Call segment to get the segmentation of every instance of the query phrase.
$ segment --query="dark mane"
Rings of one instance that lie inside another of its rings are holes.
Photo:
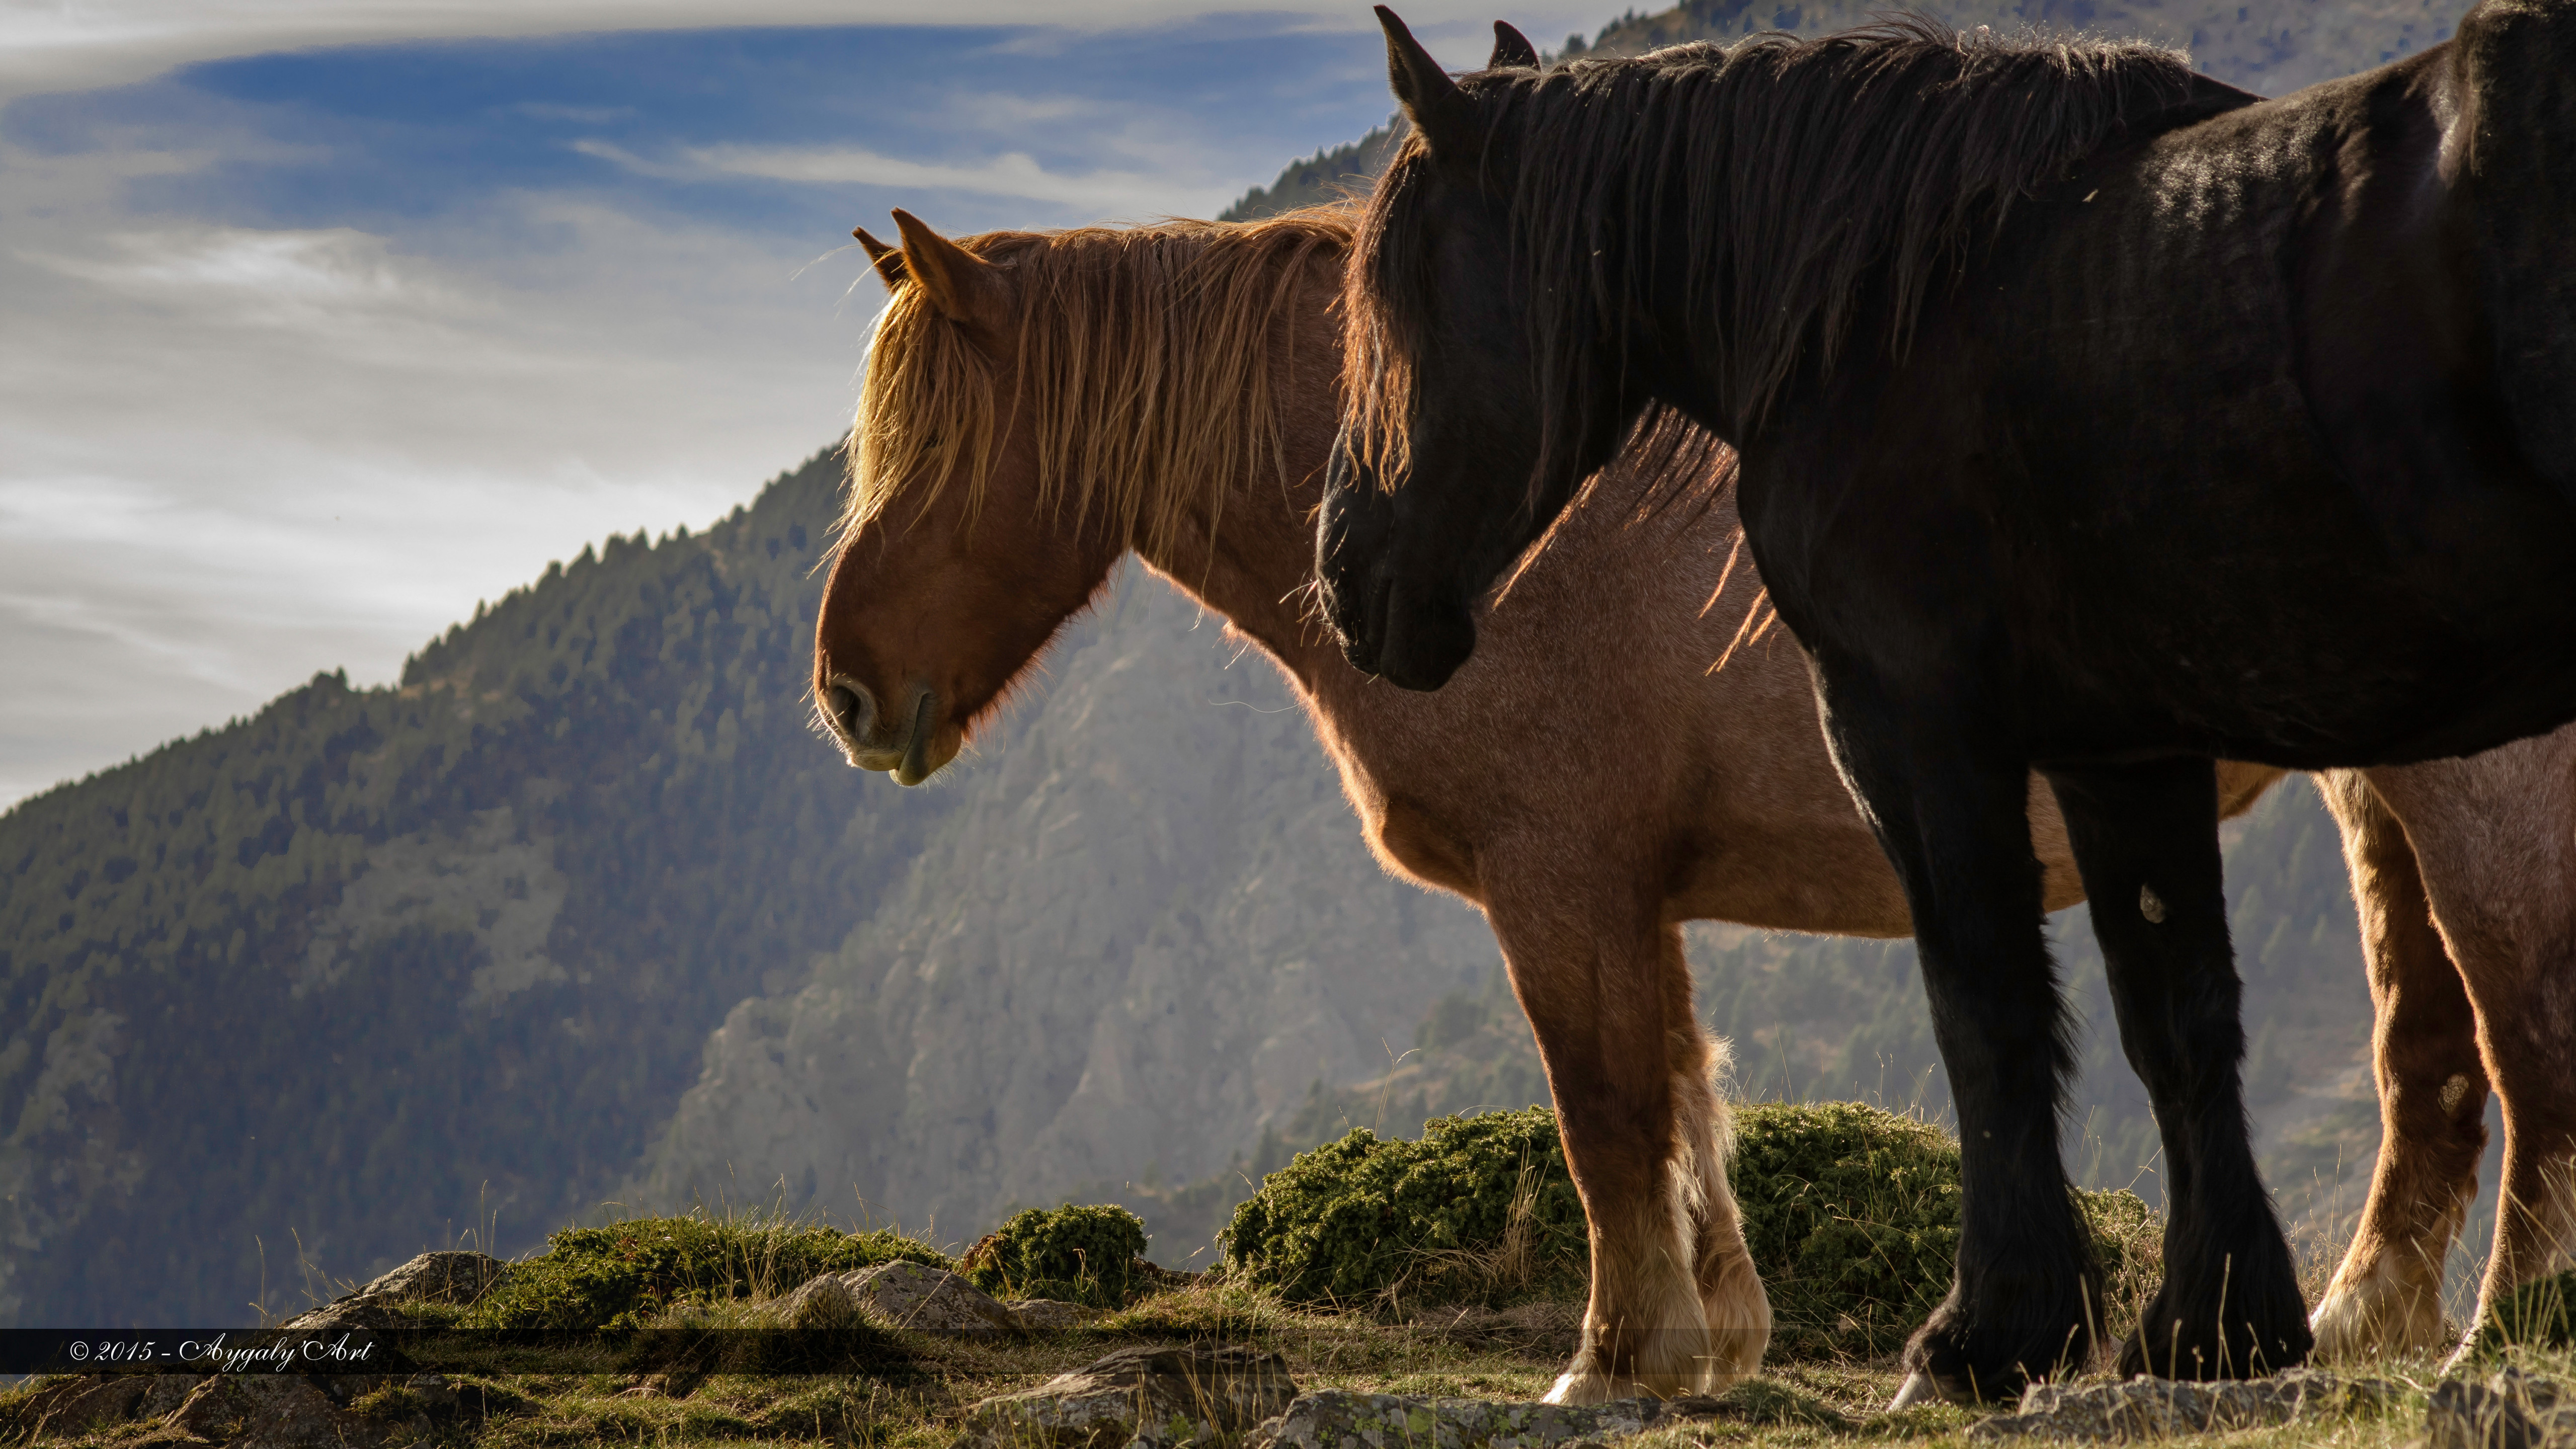
[[[1488,123],[1486,165],[1508,173],[1521,274],[1559,284],[1532,286],[1532,326],[1545,427],[1540,477],[1584,428],[1584,379],[1633,324],[1661,257],[1621,239],[1687,236],[1687,326],[1725,362],[1720,386],[1734,441],[1757,424],[1806,349],[1830,366],[1865,295],[1891,304],[1885,343],[1900,352],[1922,303],[1976,242],[1999,230],[2013,201],[2061,175],[2129,124],[2186,99],[2194,83],[2186,56],[2154,45],[1957,33],[1907,17],[1825,38],[1761,35],[1730,45],[1685,45],[1631,60],[1578,61],[1547,72],[1501,69],[1462,81]],[[1345,359],[1361,449],[1380,462],[1401,462],[1423,298],[1413,261],[1423,255],[1412,204],[1431,159],[1417,135],[1378,185],[1351,258],[1353,344]]]

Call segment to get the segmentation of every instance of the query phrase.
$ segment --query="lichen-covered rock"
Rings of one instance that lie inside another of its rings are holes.
[[[2225,1432],[2385,1410],[2394,1396],[2390,1384],[2378,1379],[2346,1379],[2300,1368],[2262,1379],[2200,1383],[2166,1380],[2140,1375],[2126,1382],[2085,1385],[2041,1383],[2027,1389],[2016,1413],[1986,1419],[1968,1430],[1971,1440],[1988,1441],[2029,1438],[2062,1441],[2119,1443],[2184,1434]]]
[[[1005,1302],[1004,1306],[1026,1332],[1057,1332],[1075,1327],[1096,1312],[1083,1305],[1048,1299],[1016,1299]]]
[[[404,1326],[407,1322],[396,1306],[401,1300],[385,1294],[363,1293],[341,1298],[289,1318],[278,1326],[283,1329],[305,1331],[333,1328],[358,1329],[390,1329]]]
[[[823,1275],[807,1282],[774,1302],[764,1315],[769,1322],[792,1329],[836,1329],[850,1326],[860,1314],[861,1304],[844,1275]]]
[[[2439,1383],[2431,1397],[2427,1415],[2427,1449],[2576,1449],[2576,1397],[2552,1382],[2508,1366],[2482,1385],[2454,1379]]]
[[[227,1449],[362,1449],[383,1439],[387,1427],[339,1407],[314,1379],[298,1375],[218,1375],[199,1384],[173,1416],[171,1425],[197,1438],[224,1444]]]
[[[470,1306],[507,1271],[508,1264],[481,1252],[454,1250],[423,1253],[366,1284],[356,1296],[381,1297],[393,1302],[424,1302]]]
[[[956,1449],[1115,1449],[1132,1444],[1147,1449],[1209,1443],[1239,1435],[1288,1408],[1298,1395],[1283,1357],[1245,1347],[1196,1344],[1174,1349],[1128,1348],[1030,1390],[984,1400],[969,1410],[968,1427]]]
[[[387,1329],[405,1326],[409,1322],[396,1306],[407,1303],[428,1303],[472,1306],[502,1277],[509,1265],[487,1255],[470,1251],[436,1251],[422,1254],[367,1283],[363,1288],[286,1320],[279,1327],[296,1331],[330,1328]]]
[[[1246,1441],[1247,1449],[1536,1449],[1541,1446],[1600,1441],[1657,1428],[1716,1419],[1762,1417],[1730,1398],[1629,1399],[1585,1406],[1553,1405],[1534,1402],[1423,1397],[1324,1390],[1301,1395],[1278,1417],[1258,1425]]]
[[[955,1273],[910,1262],[897,1261],[842,1275],[840,1280],[858,1304],[875,1317],[892,1326],[919,1331],[975,1334],[1020,1332],[1021,1324],[1006,1307]]]
[[[137,1375],[91,1375],[50,1384],[15,1406],[7,1427],[18,1430],[28,1442],[76,1435],[132,1418],[152,1379]]]

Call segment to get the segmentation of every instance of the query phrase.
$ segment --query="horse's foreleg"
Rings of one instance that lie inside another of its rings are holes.
[[[1676,994],[1666,976],[1662,937],[1671,932],[1637,888],[1647,872],[1627,873],[1595,895],[1568,888],[1558,859],[1556,878],[1526,890],[1485,881],[1489,914],[1547,1070],[1568,1163],[1589,1223],[1591,1283],[1580,1345],[1574,1359],[1547,1396],[1549,1403],[1587,1403],[1634,1396],[1672,1397],[1701,1389],[1709,1367],[1708,1323],[1695,1273],[1700,1182],[1694,1174],[1688,1120],[1696,1111],[1666,1060],[1675,1034],[1694,1030],[1686,977]],[[1698,1091],[1707,1091],[1703,1055]]]
[[[1819,685],[1835,757],[1901,880],[1912,915],[1933,1025],[1959,1115],[1963,1184],[1956,1282],[1904,1353],[1910,1377],[1899,1402],[1909,1402],[1925,1387],[1955,1401],[2009,1401],[2034,1377],[2050,1377],[2085,1362],[2100,1318],[2100,1278],[2062,1166],[2057,1137],[2062,1091],[2073,1066],[2065,1013],[2042,933],[2041,881],[2028,826],[2027,762],[2005,745],[2006,733],[1965,712],[1937,687],[1902,695],[1865,670],[1839,672],[1819,659]]]
[[[2250,1377],[2303,1362],[2313,1345],[2293,1260],[2254,1161],[2242,1093],[2241,984],[2232,964],[2221,875],[2213,766],[2205,759],[2048,771],[2067,824],[2100,942],[2125,1052],[2149,1092],[2165,1150],[2169,1215],[2165,1238],[2166,1278],[2121,1354],[2120,1370],[2192,1379]]]
[[[2317,782],[2342,831],[2375,1010],[2374,1068],[2384,1132],[2367,1199],[2349,1248],[2311,1318],[2319,1358],[2348,1359],[2435,1349],[2444,1339],[2441,1293],[2444,1260],[2475,1192],[2489,1079],[2477,1045],[2475,1015],[2461,977],[2434,923],[2415,847],[2401,822],[2359,771],[2320,774]]]

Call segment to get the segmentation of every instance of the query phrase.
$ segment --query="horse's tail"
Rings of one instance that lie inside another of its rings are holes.
[[[2576,233],[2576,0],[2480,0],[2459,25],[2451,63],[2461,107],[2450,141],[2468,189],[2484,310],[2495,333],[2500,384],[2525,456],[2572,498],[2576,498],[2576,259],[2569,250]]]

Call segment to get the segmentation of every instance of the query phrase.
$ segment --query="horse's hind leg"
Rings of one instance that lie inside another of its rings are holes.
[[[2169,1218],[2165,1238],[2166,1278],[2120,1356],[2121,1373],[2149,1371],[2176,1378],[2250,1377],[2302,1362],[2313,1345],[2293,1260],[2254,1161],[2241,1088],[2241,985],[2232,964],[2216,834],[2216,789],[2210,761],[2181,761],[2049,771],[2085,884],[2126,1054],[2149,1092],[2165,1150]]]
[[[2474,1004],[2484,1075],[2501,1101],[2505,1140],[2496,1233],[2482,1286],[2478,1320],[2483,1321],[2502,1296],[2530,1279],[2576,1262],[2576,725],[2466,758],[2368,772],[2370,786],[2402,822],[2415,849],[2434,914]],[[2458,1112],[2476,1111],[2465,1090]]]
[[[1767,1294],[1746,1245],[1727,1170],[1732,1147],[1732,1117],[1719,1085],[1726,1063],[1726,1045],[1712,1041],[1687,1017],[1668,1029],[1668,1051],[1680,1151],[1673,1168],[1683,1182],[1692,1220],[1696,1281],[1708,1327],[1708,1352],[1702,1389],[1714,1393],[1758,1372],[1770,1337],[1771,1315]],[[1688,969],[1677,930],[1665,931],[1665,981],[1680,983],[1687,1013]]]
[[[2348,1250],[2311,1318],[2319,1359],[2349,1359],[2432,1350],[2444,1340],[2441,1292],[2444,1261],[2476,1189],[2475,1172],[2486,1138],[2482,1117],[2489,1090],[2470,999],[2434,921],[2415,847],[2400,821],[2360,772],[2337,771],[2316,778],[2341,828],[2375,1009],[2374,1067],[2384,1133],[2366,1203]]]
[[[1641,897],[1652,870],[1624,872],[1592,893],[1561,878],[1566,862],[1558,858],[1522,878],[1545,884],[1518,890],[1498,881],[1489,863],[1484,884],[1490,918],[1545,1063],[1571,1173],[1590,1228],[1591,1282],[1580,1346],[1547,1398],[1552,1403],[1587,1403],[1634,1396],[1670,1397],[1699,1390],[1709,1367],[1708,1323],[1697,1279],[1697,1213],[1703,1194],[1691,1135],[1708,1125],[1705,1047],[1700,1044],[1695,1088],[1686,1086],[1668,1059],[1676,1039],[1696,1040],[1686,975],[1675,989],[1665,962],[1672,929],[1659,920],[1659,903]]]
[[[1868,667],[1839,671],[1819,655],[1818,682],[1835,756],[1905,888],[1935,1032],[1959,1114],[1963,1183],[1956,1282],[1904,1353],[1909,1379],[1898,1401],[1910,1402],[1927,1388],[1953,1400],[2008,1401],[2033,1377],[2050,1377],[2085,1362],[2100,1318],[2100,1275],[2065,1175],[2058,1145],[2059,1110],[2072,1059],[2063,1004],[2042,932],[2040,873],[2028,830],[2028,762],[2003,743],[2009,734],[1961,707],[1947,685],[1931,682],[1902,695]]]

